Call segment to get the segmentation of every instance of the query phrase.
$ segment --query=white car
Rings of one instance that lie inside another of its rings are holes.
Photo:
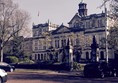
[[[7,80],[7,73],[2,69],[0,69],[0,83],[5,83]]]

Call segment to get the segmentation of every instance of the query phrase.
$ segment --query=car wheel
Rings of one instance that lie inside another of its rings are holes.
[[[105,76],[103,72],[101,74],[101,78],[104,78]]]
[[[0,83],[2,83],[2,78],[0,76]]]
[[[10,72],[13,72],[13,69],[11,67]]]
[[[113,74],[113,77],[116,77],[117,75],[117,73],[115,71]]]

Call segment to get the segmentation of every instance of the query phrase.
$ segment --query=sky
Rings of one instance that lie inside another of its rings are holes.
[[[78,5],[82,0],[13,0],[15,3],[18,3],[19,7],[20,8],[27,11],[28,12],[29,12],[31,19],[29,28],[30,27],[32,27],[33,22],[34,24],[38,24],[48,22],[48,20],[52,23],[60,25],[63,23],[64,25],[68,26],[68,23],[78,11],[78,7],[79,9]],[[100,9],[99,6],[102,4],[103,0],[83,0],[85,3],[87,3],[88,15],[98,13],[102,13],[100,12],[104,11],[104,9]],[[39,17],[38,15],[39,13]]]

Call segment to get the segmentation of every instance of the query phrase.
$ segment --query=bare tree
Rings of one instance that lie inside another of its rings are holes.
[[[111,46],[114,50],[116,53],[117,55],[118,53],[118,0],[109,0],[111,1],[110,8],[112,10],[110,10],[112,17],[112,18],[114,21],[114,23],[112,27],[110,27],[109,34],[109,39],[108,40]]]
[[[8,41],[19,35],[24,28],[27,27],[29,19],[29,17],[28,13],[19,9],[18,10],[18,5],[14,4],[12,0],[0,0],[0,49],[1,63],[3,60],[3,50],[4,46],[8,43]]]
[[[109,45],[113,48],[116,53],[118,54],[118,0],[102,0],[105,2],[103,3],[102,3],[101,7],[105,6],[108,1],[110,6],[109,15],[106,16],[113,20],[113,22],[114,23],[110,24],[109,28],[110,27],[109,31],[108,40]],[[111,22],[111,21],[110,20],[110,22]]]

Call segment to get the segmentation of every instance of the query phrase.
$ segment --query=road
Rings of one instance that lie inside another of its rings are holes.
[[[66,72],[57,72],[53,71],[41,70],[36,71],[38,70],[31,70],[30,71],[28,70],[23,71],[25,70],[19,70],[21,71],[17,71],[9,73],[8,74],[8,81],[5,83],[118,83],[118,77],[107,77],[103,79],[99,78],[85,78],[81,75],[77,74],[74,73],[74,74]]]

